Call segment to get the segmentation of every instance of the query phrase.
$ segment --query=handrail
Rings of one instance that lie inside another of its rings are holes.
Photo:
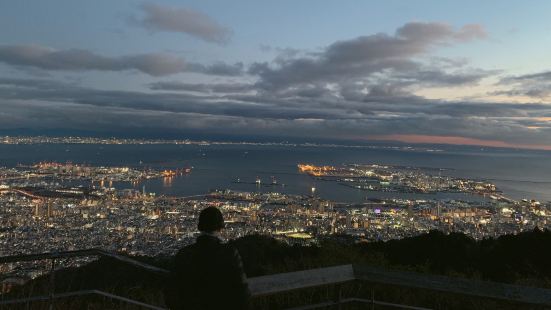
[[[488,298],[529,304],[533,304],[551,306],[551,290],[542,288],[516,285],[496,282],[476,280],[444,276],[423,274],[414,272],[398,271],[392,271],[365,265],[353,265],[354,273],[357,280],[401,286],[418,288]]]
[[[551,306],[551,290],[547,289],[494,282],[459,278],[402,271],[392,271],[377,267],[356,264],[344,265],[263,276],[249,279],[249,286],[253,296],[267,295],[299,289],[324,285],[337,284],[357,280],[437,291],[453,293],[523,303]]]
[[[251,278],[248,279],[249,288],[253,296],[271,295],[292,290],[318,286],[348,282],[356,279],[352,265],[342,265],[338,266],[330,267],[283,273]]]
[[[413,310],[430,310],[432,309],[422,307],[418,307],[400,304],[378,301],[373,299],[353,298],[346,298],[336,301],[332,301],[309,305],[296,307],[285,310],[307,310],[314,309],[325,308],[333,306],[337,306],[348,303],[356,303],[371,304],[372,306],[376,305],[395,308]]]
[[[120,261],[164,276],[168,275],[169,271],[164,269],[141,262],[125,256],[110,252],[100,249],[95,248],[90,249],[42,253],[38,254],[16,255],[0,257],[0,264],[28,261],[45,260],[51,260],[50,280],[49,295],[35,296],[19,299],[1,300],[0,305],[4,305],[42,301],[48,301],[51,309],[54,300],[64,298],[89,295],[97,295],[154,310],[167,310],[164,308],[152,305],[128,298],[112,294],[98,290],[85,290],[61,293],[57,294],[54,293],[55,289],[54,270],[56,260],[64,258],[98,256],[109,257]]]
[[[19,299],[15,299],[0,301],[0,305],[6,305],[15,304],[26,303],[30,302],[51,301],[55,299],[60,299],[73,297],[77,297],[89,295],[97,295],[120,301],[138,306],[149,309],[156,310],[168,310],[165,308],[156,306],[148,304],[124,297],[102,291],[98,290],[81,290],[79,291],[75,291],[50,295],[52,296],[46,295],[34,296],[26,298]]]
[[[69,251],[51,252],[36,254],[16,255],[0,257],[0,264],[26,261],[47,260],[63,258],[99,256],[109,257],[153,272],[163,274],[169,274],[168,270],[147,264],[128,257],[96,248],[79,250]]]

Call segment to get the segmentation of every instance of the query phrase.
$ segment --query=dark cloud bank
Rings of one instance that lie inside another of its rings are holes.
[[[271,62],[232,65],[217,63],[209,65],[190,63],[168,55],[152,54],[109,57],[82,50],[57,50],[36,46],[0,46],[0,62],[13,66],[34,67],[46,70],[82,71],[89,70],[117,71],[134,70],[153,76],[163,76],[183,72],[197,72],[234,78],[214,83],[188,83],[163,79],[147,85],[147,89],[140,92],[99,90],[81,87],[77,85],[39,79],[0,79],[0,121],[2,129],[27,127],[34,128],[59,128],[60,124],[70,129],[102,128],[123,133],[137,131],[198,132],[239,136],[296,137],[308,140],[323,139],[367,139],[371,136],[402,134],[453,136],[490,140],[501,140],[518,144],[551,144],[550,129],[542,117],[551,117],[551,109],[546,104],[501,104],[497,103],[430,100],[414,95],[414,91],[425,87],[474,85],[497,72],[471,68],[463,61],[430,58],[430,52],[438,47],[484,39],[487,35],[479,25],[469,25],[456,29],[441,23],[408,23],[391,34],[377,34],[336,42],[318,51],[283,52]],[[169,24],[162,29],[189,33],[185,25]],[[511,78],[519,80],[545,78],[535,76]]]
[[[111,57],[98,54],[87,50],[77,49],[58,50],[48,47],[36,45],[0,45],[0,62],[10,65],[56,71],[86,71],[90,70],[105,71],[121,71],[132,70],[156,77],[188,72],[219,75],[239,75],[243,73],[243,63],[237,63],[232,65],[220,62],[209,65],[186,62],[183,58],[164,53],[153,53],[129,55]]]

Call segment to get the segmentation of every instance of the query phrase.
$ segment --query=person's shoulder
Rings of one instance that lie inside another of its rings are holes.
[[[193,254],[195,251],[196,246],[193,244],[191,244],[180,249],[172,259],[171,270],[176,271],[178,271],[185,270],[189,265],[193,259]]]
[[[233,242],[229,241],[231,242],[222,243],[223,247],[228,251],[234,252],[232,251],[237,251],[237,249],[233,243]]]
[[[223,244],[224,252],[227,257],[240,258],[240,255],[238,249],[231,243],[225,243]]]
[[[187,257],[194,252],[197,246],[195,245],[197,244],[190,244],[180,249],[175,256],[176,261],[177,260]]]

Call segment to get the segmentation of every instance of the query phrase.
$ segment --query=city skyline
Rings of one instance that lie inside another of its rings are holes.
[[[420,1],[413,3],[393,1],[332,3],[314,1],[265,3],[242,1],[223,2],[209,1],[116,2],[102,1],[92,3],[24,1],[0,4],[0,131],[27,130],[48,130],[104,132],[121,134],[186,136],[199,134],[239,138],[243,136],[268,139],[291,138],[313,141],[325,139],[366,142],[383,140],[416,143],[461,144],[550,150],[551,58],[547,57],[550,40],[546,14],[551,5],[543,1],[528,6],[513,1],[453,2]]]

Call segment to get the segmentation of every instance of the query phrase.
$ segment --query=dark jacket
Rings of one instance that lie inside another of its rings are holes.
[[[202,235],[197,238],[196,243],[180,250],[175,258],[174,264],[165,294],[167,305],[174,310],[178,309],[193,310],[228,309],[243,310],[249,308],[249,292],[240,255],[234,247],[223,243],[216,237],[208,235]]]

